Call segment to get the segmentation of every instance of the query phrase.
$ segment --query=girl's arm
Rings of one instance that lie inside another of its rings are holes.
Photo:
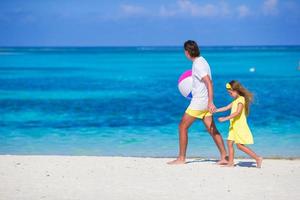
[[[215,113],[216,112],[224,112],[232,108],[232,103],[228,104],[227,106],[216,109]]]
[[[211,80],[209,76],[210,75],[207,75],[203,77],[202,80],[205,84],[207,88],[208,92],[208,108],[211,113],[214,113],[216,109],[216,108],[213,102],[213,85]]]
[[[233,113],[230,115],[226,117],[221,117],[217,119],[221,122],[223,122],[229,120],[233,118],[235,118],[235,117],[240,115],[243,109],[243,105],[244,104],[240,103],[239,102],[237,110]]]

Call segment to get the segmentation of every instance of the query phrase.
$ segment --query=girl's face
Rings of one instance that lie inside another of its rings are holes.
[[[234,98],[237,98],[238,96],[238,92],[234,90],[227,90],[230,96]]]

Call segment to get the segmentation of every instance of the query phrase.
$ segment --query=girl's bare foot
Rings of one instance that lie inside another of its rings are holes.
[[[259,157],[257,161],[256,159],[257,167],[257,168],[261,168],[262,163],[263,159],[262,157]]]
[[[166,163],[168,164],[171,165],[181,164],[185,164],[186,163],[185,160],[177,159],[175,160],[172,161]]]

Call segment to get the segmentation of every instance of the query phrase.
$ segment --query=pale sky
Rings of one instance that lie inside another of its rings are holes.
[[[202,45],[300,45],[300,0],[254,0],[248,1],[226,0],[154,0],[148,1],[136,0],[21,0],[0,0],[0,46],[150,46],[181,45],[185,40],[190,39],[196,40]]]

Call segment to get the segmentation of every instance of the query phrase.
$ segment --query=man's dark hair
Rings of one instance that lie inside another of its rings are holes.
[[[184,48],[187,52],[188,50],[189,55],[194,58],[197,57],[201,56],[200,55],[200,51],[198,46],[196,42],[191,40],[189,40],[184,43]]]

